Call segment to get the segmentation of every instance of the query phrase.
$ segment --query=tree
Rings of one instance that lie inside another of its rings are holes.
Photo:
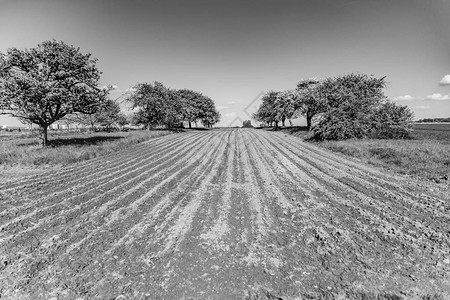
[[[246,128],[253,128],[253,125],[251,124],[251,120],[244,120],[243,123],[243,127]]]
[[[182,119],[182,106],[178,92],[165,87],[161,82],[154,82],[153,84],[145,83],[137,84],[133,89],[133,93],[129,96],[128,100],[132,105],[131,109],[135,111],[133,118],[133,123],[137,125],[144,125],[144,128],[151,128],[158,125],[164,125],[168,128],[178,127]]]
[[[177,91],[180,97],[182,108],[182,116],[183,120],[188,122],[189,128],[192,128],[192,122],[196,122],[197,120],[201,118],[200,104],[203,101],[204,95],[198,92],[187,89],[182,89]]]
[[[387,100],[375,109],[373,116],[373,121],[372,138],[378,138],[391,139],[410,138],[411,134],[412,124],[414,118],[414,114],[411,112],[407,106],[401,106]]]
[[[276,106],[277,98],[280,92],[273,91],[269,91],[262,96],[262,104],[259,106],[257,111],[253,114],[253,118],[258,121],[266,123],[270,126],[274,123],[277,128],[280,120],[277,111]]]
[[[305,80],[301,80],[297,85],[296,90],[295,110],[305,117],[307,124],[307,129],[310,130],[312,126],[312,122],[314,117],[321,113],[325,111],[327,107],[323,97],[320,97],[319,89],[320,85],[320,81],[313,79],[309,79]]]
[[[119,106],[114,100],[108,99],[97,111],[97,112],[91,115],[86,116],[92,116],[91,120],[93,124],[97,124],[105,127],[109,132],[113,125],[118,123],[120,117],[121,111]]]
[[[196,104],[197,108],[199,112],[198,116],[202,123],[205,127],[211,127],[215,124],[219,122],[221,117],[220,113],[216,110],[214,101],[210,98],[206,96],[202,96],[204,97],[199,98]]]
[[[325,107],[324,112],[320,114],[319,121],[312,129],[310,138],[317,140],[340,140],[354,138],[376,137],[381,135],[386,136],[390,133],[401,128],[406,131],[412,119],[412,113],[405,107],[400,107],[391,102],[385,97],[383,89],[385,88],[385,77],[379,78],[362,74],[347,74],[349,75],[340,76],[333,78],[328,78],[321,82],[316,91],[316,95],[320,100],[321,105]]]
[[[9,48],[6,54],[1,54],[0,59],[0,114],[8,114],[30,122],[39,125],[41,133],[43,146],[48,145],[47,129],[51,124],[69,114],[79,112],[87,114],[95,113],[100,105],[104,102],[111,88],[99,88],[98,84],[101,72],[96,67],[97,59],[91,58],[91,54],[82,54],[78,48],[54,40],[43,42],[35,48],[20,50],[16,48]]]
[[[130,119],[129,116],[122,112],[120,112],[118,116],[117,121],[116,121],[118,125],[119,125],[121,130],[124,130],[125,126],[129,124],[130,123]]]
[[[281,121],[283,128],[285,125],[285,119],[292,119],[298,109],[298,92],[291,90],[287,90],[278,93],[275,100],[274,106],[276,114],[276,119]]]

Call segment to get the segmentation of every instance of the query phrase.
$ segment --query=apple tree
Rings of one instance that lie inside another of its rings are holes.
[[[45,41],[33,48],[22,50],[15,48],[9,48],[5,54],[0,53],[0,114],[7,114],[38,125],[41,132],[43,146],[48,145],[47,130],[51,124],[69,114],[77,113],[94,114],[106,99],[111,87],[99,88],[99,81],[101,72],[96,68],[97,59],[91,57],[91,54],[82,54],[79,48],[54,40]]]

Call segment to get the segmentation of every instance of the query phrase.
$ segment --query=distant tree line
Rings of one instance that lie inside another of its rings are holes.
[[[214,101],[209,97],[202,94],[202,93],[186,89],[177,90],[168,88],[158,81],[153,83],[141,83],[134,86],[128,100],[132,106],[131,108],[133,112],[132,121],[133,125],[141,125],[145,128],[152,128],[156,126],[164,126],[168,128],[183,127],[183,122],[187,122],[189,128],[192,128],[192,123],[196,123],[200,122],[206,127],[211,127],[220,121],[220,114],[216,109]]]
[[[355,74],[351,74],[318,80],[314,79],[303,80],[298,83],[295,89],[284,91],[269,91],[263,95],[261,104],[253,118],[270,126],[285,126],[285,121],[301,116],[305,117],[308,130],[310,130],[309,139],[320,140],[340,140],[352,138],[405,138],[409,136],[413,114],[407,107],[398,105],[387,99],[383,90],[386,86],[385,77],[379,78],[362,74]]]
[[[446,118],[427,118],[421,119],[416,122],[420,123],[426,123],[443,122],[450,122],[450,117]]]

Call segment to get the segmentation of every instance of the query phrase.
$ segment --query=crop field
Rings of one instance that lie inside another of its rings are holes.
[[[414,132],[414,136],[418,139],[425,140],[429,140],[431,139],[441,141],[446,143],[450,143],[450,123],[430,123],[426,124],[422,123],[415,123],[413,126]]]
[[[194,131],[160,137],[136,145],[129,149],[39,174],[0,183],[0,298],[11,299],[241,299],[448,299],[450,295],[450,213],[449,186],[416,179],[373,168],[283,133],[249,129]]]

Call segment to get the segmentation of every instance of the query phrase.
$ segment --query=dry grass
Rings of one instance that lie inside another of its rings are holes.
[[[4,168],[31,167],[35,167],[65,165],[91,159],[124,149],[153,138],[173,133],[172,131],[158,130],[153,131],[139,131],[104,133],[103,132],[69,133],[54,132],[49,136],[50,143],[49,147],[42,148],[40,145],[40,140],[35,134],[23,133],[12,135],[4,135],[0,136],[0,166]]]
[[[408,174],[435,180],[436,181],[447,180],[450,175],[450,144],[434,140],[349,140],[345,141],[331,141],[322,142],[320,145],[328,149],[361,159],[367,163],[388,168],[404,174]]]

